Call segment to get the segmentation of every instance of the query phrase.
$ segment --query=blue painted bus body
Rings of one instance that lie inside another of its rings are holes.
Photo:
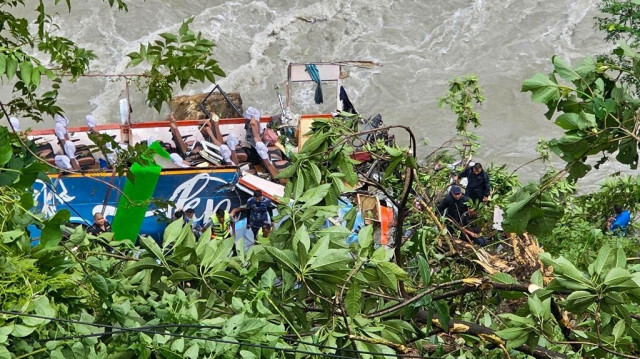
[[[33,188],[36,208],[48,217],[52,216],[61,209],[68,209],[71,214],[71,222],[89,226],[93,224],[93,217],[95,213],[103,212],[107,221],[112,222],[119,200],[122,195],[120,191],[112,189],[108,185],[112,180],[115,187],[123,189],[126,177],[112,177],[110,173],[102,173],[79,175],[74,174],[51,178],[53,184],[47,184],[38,180]],[[194,208],[194,220],[205,222],[219,207],[228,210],[244,204],[249,195],[236,189],[235,185],[239,179],[235,168],[222,168],[218,169],[171,169],[163,170],[153,195],[154,199],[173,201],[178,209]],[[151,204],[147,211],[140,233],[144,235],[149,235],[156,239],[161,239],[164,229],[168,223],[157,216]],[[171,208],[163,214],[171,219],[175,210]]]

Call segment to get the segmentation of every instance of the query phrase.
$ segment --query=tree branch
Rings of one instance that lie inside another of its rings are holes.
[[[505,345],[506,341],[498,336],[493,329],[477,324],[458,320],[450,319],[448,328],[444,328],[438,319],[431,319],[431,323],[446,330],[450,333],[455,334],[463,334],[475,336],[500,347]],[[536,346],[533,350],[527,345],[522,345],[514,349],[525,354],[531,355],[535,358],[540,359],[566,359],[565,355],[548,349],[541,346]],[[425,324],[429,323],[429,317],[426,311],[420,310],[413,318],[419,323]]]

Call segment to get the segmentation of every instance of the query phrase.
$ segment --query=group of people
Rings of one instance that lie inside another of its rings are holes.
[[[65,170],[79,170],[80,166],[76,158],[76,146],[70,139],[67,128],[69,121],[67,118],[60,114],[56,114],[54,117],[54,132],[59,142],[59,144],[62,149],[62,153],[56,154],[54,159],[56,166]],[[16,117],[9,117],[11,127],[17,132],[20,131],[20,120]],[[92,118],[95,123],[94,117],[88,114],[87,119]]]
[[[174,213],[173,220],[183,220],[183,226],[190,226],[194,233],[200,234],[211,227],[211,239],[218,240],[228,239],[236,236],[235,221],[236,215],[241,212],[248,212],[247,219],[246,229],[251,230],[254,240],[261,243],[267,240],[271,232],[272,226],[273,209],[276,208],[272,201],[264,196],[260,190],[255,190],[252,197],[247,200],[246,204],[231,210],[230,212],[220,208],[203,224],[199,221],[194,220],[195,211],[191,207],[184,210],[179,210]],[[94,224],[88,229],[88,233],[97,236],[106,232],[111,232],[111,226],[102,213],[98,212],[93,215]]]
[[[483,246],[488,244],[486,237],[482,236],[480,227],[475,223],[478,217],[477,213],[471,204],[487,203],[491,192],[490,180],[488,175],[480,163],[475,163],[453,176],[454,183],[450,188],[448,194],[438,206],[438,212],[442,215],[446,216],[447,221],[446,224],[450,233],[460,233],[460,237],[470,242]],[[630,212],[624,209],[619,205],[614,205],[614,215],[608,219],[607,224],[606,231],[618,236],[625,236],[631,217]],[[467,184],[464,194],[458,183],[461,178],[467,178]]]
[[[246,135],[242,143],[234,133],[226,134],[226,142],[220,129],[219,118],[216,114],[205,120],[200,130],[205,140],[216,146],[223,163],[227,165],[237,166],[244,162],[262,165],[273,179],[278,174],[278,166],[282,166],[279,160],[282,156],[275,155],[275,164],[271,157],[271,152],[268,147],[277,140],[277,135],[272,135],[273,131],[260,124],[261,112],[253,107],[249,107],[243,114],[245,121],[244,129]],[[168,118],[177,148],[181,148],[181,153],[200,153],[199,149],[204,149],[203,144],[195,142],[190,152],[186,150],[186,145],[182,140],[176,119],[170,114]],[[171,156],[173,161],[182,167],[188,167],[179,154],[174,152]]]
[[[237,214],[241,212],[248,212],[247,217],[246,229],[250,229],[253,235],[254,240],[259,242],[265,240],[269,236],[272,226],[273,209],[276,208],[272,201],[264,196],[260,190],[255,190],[252,197],[247,200],[246,204],[231,210],[230,212],[220,208],[204,223],[194,221],[194,210],[190,208],[183,211],[177,211],[174,215],[174,220],[182,219],[183,225],[190,225],[195,234],[199,234],[211,227],[211,238],[217,240],[227,239],[236,235],[235,223]]]
[[[445,215],[447,219],[446,225],[450,233],[455,233],[460,229],[461,237],[470,242],[483,246],[487,244],[486,238],[481,235],[481,231],[475,222],[478,216],[476,211],[469,206],[470,202],[479,203],[484,202],[488,202],[491,190],[490,180],[488,175],[480,163],[476,163],[471,166],[466,167],[463,171],[453,176],[454,185],[451,186],[449,192],[442,202],[438,206],[438,211],[441,215]],[[458,181],[463,178],[467,179],[466,191],[463,193],[462,188],[458,185]]]

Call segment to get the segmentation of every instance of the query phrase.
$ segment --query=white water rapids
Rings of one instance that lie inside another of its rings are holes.
[[[451,112],[437,108],[437,98],[443,95],[450,79],[470,73],[478,74],[487,99],[479,110],[483,126],[476,131],[481,137],[483,146],[476,159],[482,162],[507,163],[512,169],[536,157],[535,147],[539,138],[556,136],[561,133],[554,124],[544,118],[545,106],[531,102],[528,94],[520,92],[522,81],[538,72],[548,73],[552,67],[549,59],[555,54],[574,64],[585,56],[607,52],[610,46],[603,41],[603,34],[594,28],[597,1],[589,0],[533,0],[527,1],[443,0],[331,0],[253,1],[149,0],[129,2],[129,13],[120,13],[100,1],[75,1],[70,14],[60,5],[54,18],[61,28],[55,33],[65,36],[94,51],[98,57],[90,69],[96,73],[134,73],[135,69],[126,68],[128,52],[137,51],[139,44],[156,39],[158,33],[177,30],[184,18],[195,17],[191,27],[217,43],[215,54],[227,76],[217,80],[225,91],[241,93],[245,106],[259,107],[266,115],[280,112],[274,87],[279,86],[284,91],[287,63],[294,62],[366,60],[382,65],[371,69],[353,68],[345,86],[352,102],[365,117],[381,113],[386,124],[411,125],[419,139],[428,138],[428,145],[421,147],[420,152],[426,153],[455,134],[455,118]],[[83,124],[85,114],[92,113],[102,122],[117,122],[117,102],[124,86],[122,81],[97,78],[83,78],[72,84],[65,84],[60,103],[74,124]],[[301,86],[294,99],[312,113],[332,109],[313,105],[313,86]],[[144,107],[142,95],[133,92],[134,121],[158,119],[162,116]],[[618,170],[615,165],[605,165],[604,169],[590,175],[582,184],[593,189],[605,174]],[[544,169],[540,163],[524,167],[519,174],[524,179],[537,179]],[[189,87],[184,93],[191,94],[204,91],[210,84]],[[325,90],[325,103],[331,103],[331,88]],[[52,122],[34,127],[52,126]]]

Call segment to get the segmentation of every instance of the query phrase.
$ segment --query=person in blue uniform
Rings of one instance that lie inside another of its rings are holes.
[[[468,182],[466,188],[465,195],[475,202],[481,202],[479,201],[487,202],[491,191],[490,182],[488,175],[480,163],[475,163],[474,165],[468,167],[456,176],[454,176],[454,180],[457,181],[462,178],[466,177]]]
[[[623,237],[625,236],[629,223],[631,219],[629,211],[623,211],[621,205],[615,205],[614,208],[615,216],[608,219],[608,231],[618,236]]]
[[[265,223],[271,224],[272,210],[276,208],[274,204],[267,198],[265,198],[260,190],[255,190],[252,198],[249,198],[246,204],[240,207],[233,209],[229,215],[233,218],[238,212],[245,211],[249,211],[247,223],[247,228],[250,228],[253,234],[255,239],[258,233]]]

